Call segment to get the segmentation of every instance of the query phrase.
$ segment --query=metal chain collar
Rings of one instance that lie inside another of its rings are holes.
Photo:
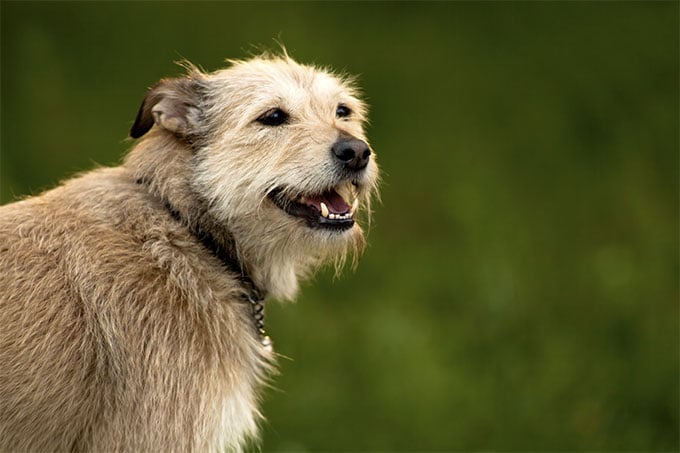
[[[252,307],[252,315],[254,320],[254,324],[261,343],[266,350],[270,352],[273,350],[273,344],[270,338],[266,333],[264,321],[264,298],[259,297],[259,294],[254,294],[255,290],[247,293],[247,298]]]

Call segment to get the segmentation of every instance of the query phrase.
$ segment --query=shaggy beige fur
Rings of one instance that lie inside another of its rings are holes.
[[[0,451],[210,451],[239,450],[258,433],[258,390],[272,367],[273,353],[263,345],[254,324],[252,308],[245,297],[253,292],[246,281],[270,298],[291,299],[296,295],[299,280],[325,261],[343,262],[346,253],[362,249],[363,233],[347,211],[343,220],[332,220],[321,211],[345,211],[355,197],[366,213],[379,173],[364,136],[365,109],[350,81],[323,70],[301,65],[284,55],[233,61],[226,69],[207,74],[189,66],[188,76],[160,81],[147,95],[130,134],[140,138],[120,167],[99,169],[68,181],[54,190],[0,208]],[[351,162],[337,145],[350,141],[364,153]],[[241,268],[236,272],[215,254],[215,247]]]

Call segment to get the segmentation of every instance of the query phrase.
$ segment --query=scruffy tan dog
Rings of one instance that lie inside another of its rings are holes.
[[[130,134],[140,139],[120,167],[94,170],[46,193],[0,208],[0,451],[94,450],[99,451],[210,451],[239,450],[256,435],[258,390],[272,365],[271,344],[263,329],[262,310],[264,297],[294,298],[299,280],[324,261],[342,262],[347,253],[362,249],[364,234],[353,218],[362,206],[365,210],[376,187],[378,169],[362,128],[366,110],[349,81],[324,71],[296,63],[287,56],[264,56],[245,61],[232,61],[229,68],[208,74],[190,66],[188,76],[161,81],[147,93]]]

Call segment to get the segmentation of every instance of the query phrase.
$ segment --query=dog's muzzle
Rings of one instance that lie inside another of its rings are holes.
[[[334,162],[339,165],[338,173],[343,175],[345,181],[320,193],[296,193],[293,187],[280,187],[273,190],[269,193],[270,200],[281,209],[290,215],[305,220],[309,227],[342,231],[354,227],[354,216],[358,208],[357,188],[370,161],[371,153],[369,145],[364,141],[342,132],[338,139],[331,147],[330,151],[333,157]]]

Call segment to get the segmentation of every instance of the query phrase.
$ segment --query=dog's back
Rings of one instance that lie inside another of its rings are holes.
[[[88,212],[76,212],[74,199],[59,202],[61,193],[67,192],[68,188],[60,188],[43,197],[30,199],[0,208],[0,342],[0,446],[2,450],[47,450],[72,448],[87,425],[100,414],[103,400],[99,395],[95,398],[89,397],[102,391],[91,377],[97,373],[98,347],[92,311],[82,303],[79,286],[72,279],[73,273],[70,267],[78,265],[69,246],[81,240],[91,241],[93,236],[77,238],[89,222],[82,218]]]

